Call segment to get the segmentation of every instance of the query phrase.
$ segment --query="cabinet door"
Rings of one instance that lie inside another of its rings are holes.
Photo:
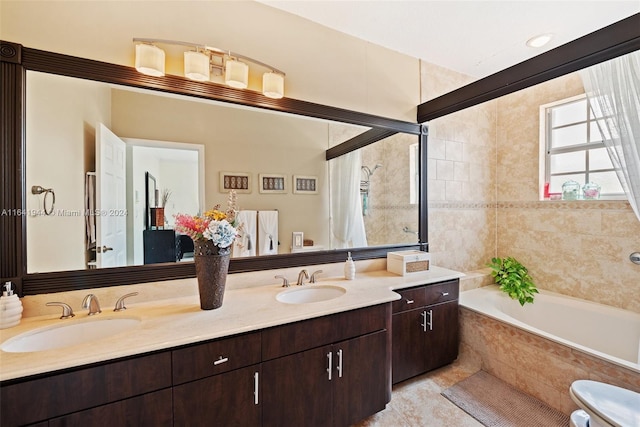
[[[171,388],[155,392],[86,410],[49,420],[49,427],[57,427],[124,426],[136,427],[141,426],[165,426],[169,427],[173,425],[171,405],[172,401]]]
[[[261,412],[259,387],[260,375],[260,365],[255,365],[176,386],[173,390],[174,406],[174,425],[179,426],[255,426],[260,425]]]
[[[387,331],[380,331],[375,333],[356,338],[333,345],[333,358],[334,372],[332,380],[334,388],[333,392],[334,426],[349,426],[385,408],[390,396],[390,373],[388,360]]]
[[[425,338],[424,325],[423,327],[424,319],[425,307],[392,315],[392,376],[394,384],[420,374],[426,371],[426,366],[424,342]]]
[[[332,346],[324,346],[262,363],[263,373],[262,390],[263,426],[302,426],[309,427],[314,426],[325,427],[331,425],[332,415],[331,382],[328,375],[334,376],[334,370],[327,371],[330,365],[329,354],[333,359]]]
[[[456,300],[452,302],[426,307],[427,319],[430,325],[425,336],[425,370],[431,370],[447,364],[455,360],[458,354],[458,338],[459,334],[458,315],[458,304]]]

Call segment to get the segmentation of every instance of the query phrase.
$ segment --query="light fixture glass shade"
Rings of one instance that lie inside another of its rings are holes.
[[[161,49],[155,46],[147,44],[136,44],[135,68],[143,74],[160,77],[165,75],[165,52]]]
[[[267,97],[271,98],[278,99],[282,98],[284,94],[284,75],[273,72],[266,72],[263,76],[263,94]]]
[[[209,56],[203,53],[192,51],[184,51],[184,73],[187,78],[198,81],[208,81],[210,77],[210,71]]]
[[[233,59],[226,60],[225,73],[225,83],[230,86],[234,88],[243,89],[247,88],[248,84],[248,73],[249,69],[247,64]]]

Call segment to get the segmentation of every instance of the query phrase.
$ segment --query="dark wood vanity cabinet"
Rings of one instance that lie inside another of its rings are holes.
[[[4,427],[33,424],[61,427],[114,425],[123,426],[285,426],[289,425],[348,426],[383,409],[391,397],[391,303],[334,314],[159,352],[24,380],[17,380],[2,384],[0,424]]]
[[[390,378],[390,304],[375,306],[268,329],[263,332],[263,416],[263,426],[303,425],[308,426],[348,426],[383,409],[390,400],[391,387]]]
[[[401,299],[393,302],[392,328],[393,332],[392,361],[392,376],[394,384],[415,376],[445,365],[455,360],[458,354],[459,336],[458,311],[459,280],[450,281],[396,291],[401,295]]]

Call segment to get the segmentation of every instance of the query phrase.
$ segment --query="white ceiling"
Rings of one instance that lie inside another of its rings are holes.
[[[417,58],[478,78],[491,74],[625,18],[640,12],[640,0],[598,0],[514,1],[404,0],[381,1],[363,0],[358,1],[270,0],[258,0],[262,3],[300,16],[325,26]],[[524,43],[531,37],[543,33],[554,33],[554,39],[544,48],[529,48]]]

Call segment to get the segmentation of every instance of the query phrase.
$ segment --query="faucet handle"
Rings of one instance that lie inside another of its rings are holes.
[[[318,270],[314,272],[313,272],[310,278],[310,282],[308,283],[316,283],[317,280],[316,275],[321,273],[324,271],[322,270]]]
[[[290,285],[288,279],[284,276],[280,275],[276,275],[275,278],[277,279],[281,279],[283,280],[283,284],[282,287],[289,287]]]
[[[138,295],[138,292],[133,292],[124,295],[118,299],[115,305],[114,311],[116,312],[126,310],[126,306],[124,304],[124,300],[129,297],[136,296]]]
[[[46,306],[57,306],[62,307],[62,314],[60,318],[61,319],[66,319],[71,318],[75,316],[72,309],[68,304],[61,302],[48,302],[47,301]]]

